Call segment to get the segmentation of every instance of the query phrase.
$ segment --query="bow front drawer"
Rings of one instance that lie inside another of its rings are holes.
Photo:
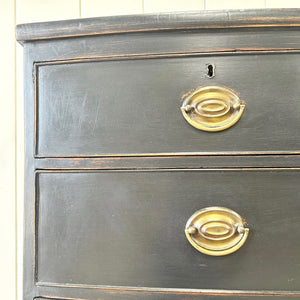
[[[36,65],[36,144],[36,155],[42,157],[61,156],[122,155],[176,153],[253,152],[299,152],[300,148],[299,132],[300,128],[300,87],[299,54],[295,53],[271,54],[223,55],[204,57],[167,57],[140,59],[127,59],[80,62],[41,63]],[[189,123],[190,116],[194,120],[208,123],[214,131],[218,123],[218,118],[225,124],[224,131],[210,132],[196,128]],[[190,104],[195,106],[193,111],[183,112],[183,103],[191,103],[184,107],[186,111],[194,108]],[[204,89],[199,95],[195,92],[199,87]],[[237,100],[230,99],[229,92],[234,94]],[[236,124],[227,126],[228,122],[239,120]],[[206,90],[211,85],[214,89]],[[191,101],[189,95],[194,97]]]
[[[90,287],[97,286],[200,289],[269,291],[273,290],[288,291],[298,291],[299,285],[300,234],[299,234],[300,218],[299,186],[300,176],[299,170],[245,170],[240,169],[233,171],[181,171],[177,170],[153,171],[103,171],[39,172],[37,179],[36,217],[37,221],[36,243],[37,263],[36,268],[38,285]],[[193,226],[199,233],[191,232],[194,240],[208,250],[227,250],[248,232],[248,237],[240,249],[230,255],[213,256],[201,253],[188,242],[185,231],[186,225]],[[196,210],[200,210],[201,217],[188,219]],[[232,230],[232,226],[236,227],[236,234]]]

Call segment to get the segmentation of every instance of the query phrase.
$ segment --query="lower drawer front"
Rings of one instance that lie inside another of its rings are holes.
[[[40,285],[47,284],[92,286],[99,285],[162,288],[209,289],[298,291],[300,284],[300,230],[300,208],[299,193],[300,173],[296,170],[263,169],[259,170],[216,170],[110,171],[37,172],[36,254],[36,278]],[[192,247],[187,240],[184,231],[186,222],[195,211],[210,206],[220,206],[232,209],[246,219],[250,232],[245,244],[235,253],[225,256],[216,257],[203,254]]]

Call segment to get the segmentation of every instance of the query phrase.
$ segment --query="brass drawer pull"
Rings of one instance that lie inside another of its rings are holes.
[[[182,113],[187,122],[196,128],[205,131],[222,131],[234,125],[241,117],[245,108],[245,104],[239,98],[237,94],[227,88],[215,86],[208,86],[196,90],[193,93],[186,97],[181,107]]]
[[[218,256],[226,255],[236,251],[245,243],[250,229],[244,227],[245,222],[237,213],[230,209],[222,207],[208,207],[195,212],[189,219],[186,224],[185,233],[188,240],[197,250],[207,255]]]

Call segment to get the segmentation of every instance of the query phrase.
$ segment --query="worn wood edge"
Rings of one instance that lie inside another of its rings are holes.
[[[129,158],[125,157],[121,158],[68,158],[64,159],[60,158],[56,159],[39,159],[34,161],[35,169],[40,170],[53,169],[51,170],[63,169],[102,170],[121,170],[134,169],[138,170],[147,169],[191,169],[213,169],[248,168],[281,168],[300,167],[300,156],[279,156],[201,156],[191,156],[187,157],[183,156],[175,157],[176,156],[162,157],[135,157]]]
[[[296,27],[300,26],[300,9],[292,8],[294,9],[258,9],[236,10],[199,11],[189,12],[176,12],[153,14],[146,14],[119,16],[101,17],[37,23],[23,24],[17,25],[16,30],[16,40],[21,44],[28,42],[40,40],[98,35],[137,32],[143,32],[167,30],[211,29],[218,28],[268,27]]]
[[[283,296],[300,297],[300,291],[280,291],[258,290],[233,290],[211,289],[195,289],[173,288],[161,288],[139,287],[130,287],[108,286],[87,285],[77,284],[68,284],[48,283],[44,283],[38,282],[35,284],[39,286],[52,287],[70,288],[93,289],[97,289],[111,293],[120,293],[120,292],[129,294],[136,293],[156,293],[184,295],[198,295],[231,296]]]
[[[35,176],[38,178],[39,174],[56,173],[62,174],[63,173],[139,173],[146,172],[144,173],[155,172],[193,172],[197,171],[202,172],[218,172],[222,171],[227,172],[253,172],[287,171],[300,171],[300,167],[252,167],[254,168],[248,167],[237,167],[235,168],[208,168],[204,169],[200,168],[194,169],[187,169],[189,168],[180,169],[176,168],[176,169],[169,168],[163,169],[144,169],[140,170],[134,169],[118,170],[120,169],[114,170],[109,170],[93,169],[89,170],[83,169],[51,169],[35,170]],[[36,282],[40,282],[37,279]]]
[[[284,156],[291,155],[300,155],[300,151],[296,150],[294,151],[241,151],[237,152],[233,151],[221,152],[183,152],[161,153],[141,153],[117,154],[112,154],[78,155],[35,155],[34,158],[39,159],[61,159],[68,158],[66,159],[79,158],[77,159],[84,158],[118,158],[149,157],[172,157],[195,156],[199,157],[206,156],[269,156],[286,155]]]
[[[33,61],[34,69],[33,76],[36,83],[37,79],[36,76],[39,67],[56,65],[69,64],[86,63],[93,62],[116,61],[136,60],[155,59],[177,58],[188,57],[197,57],[220,56],[234,56],[251,55],[290,54],[300,54],[300,48],[262,48],[246,47],[244,48],[231,48],[204,50],[198,51],[200,50],[181,52],[183,51],[173,52],[167,52],[137,53],[128,54],[120,55],[101,55],[85,56],[66,59],[59,59],[40,61]]]
[[[38,280],[38,254],[39,256],[38,250],[38,246],[39,218],[39,206],[40,202],[38,197],[40,192],[39,187],[39,177],[36,172],[35,170],[34,173],[34,187],[33,192],[34,206],[33,217],[34,221],[33,224],[34,228],[33,235],[33,281],[35,284]]]

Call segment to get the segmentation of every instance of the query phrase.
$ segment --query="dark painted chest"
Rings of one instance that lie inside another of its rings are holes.
[[[194,299],[213,300],[274,298],[281,300],[300,298],[300,141],[299,137],[300,125],[300,11],[296,9],[276,10],[225,11],[126,16],[18,25],[17,40],[24,44],[25,72],[25,123],[26,141],[24,283],[24,300],[41,299]]]

